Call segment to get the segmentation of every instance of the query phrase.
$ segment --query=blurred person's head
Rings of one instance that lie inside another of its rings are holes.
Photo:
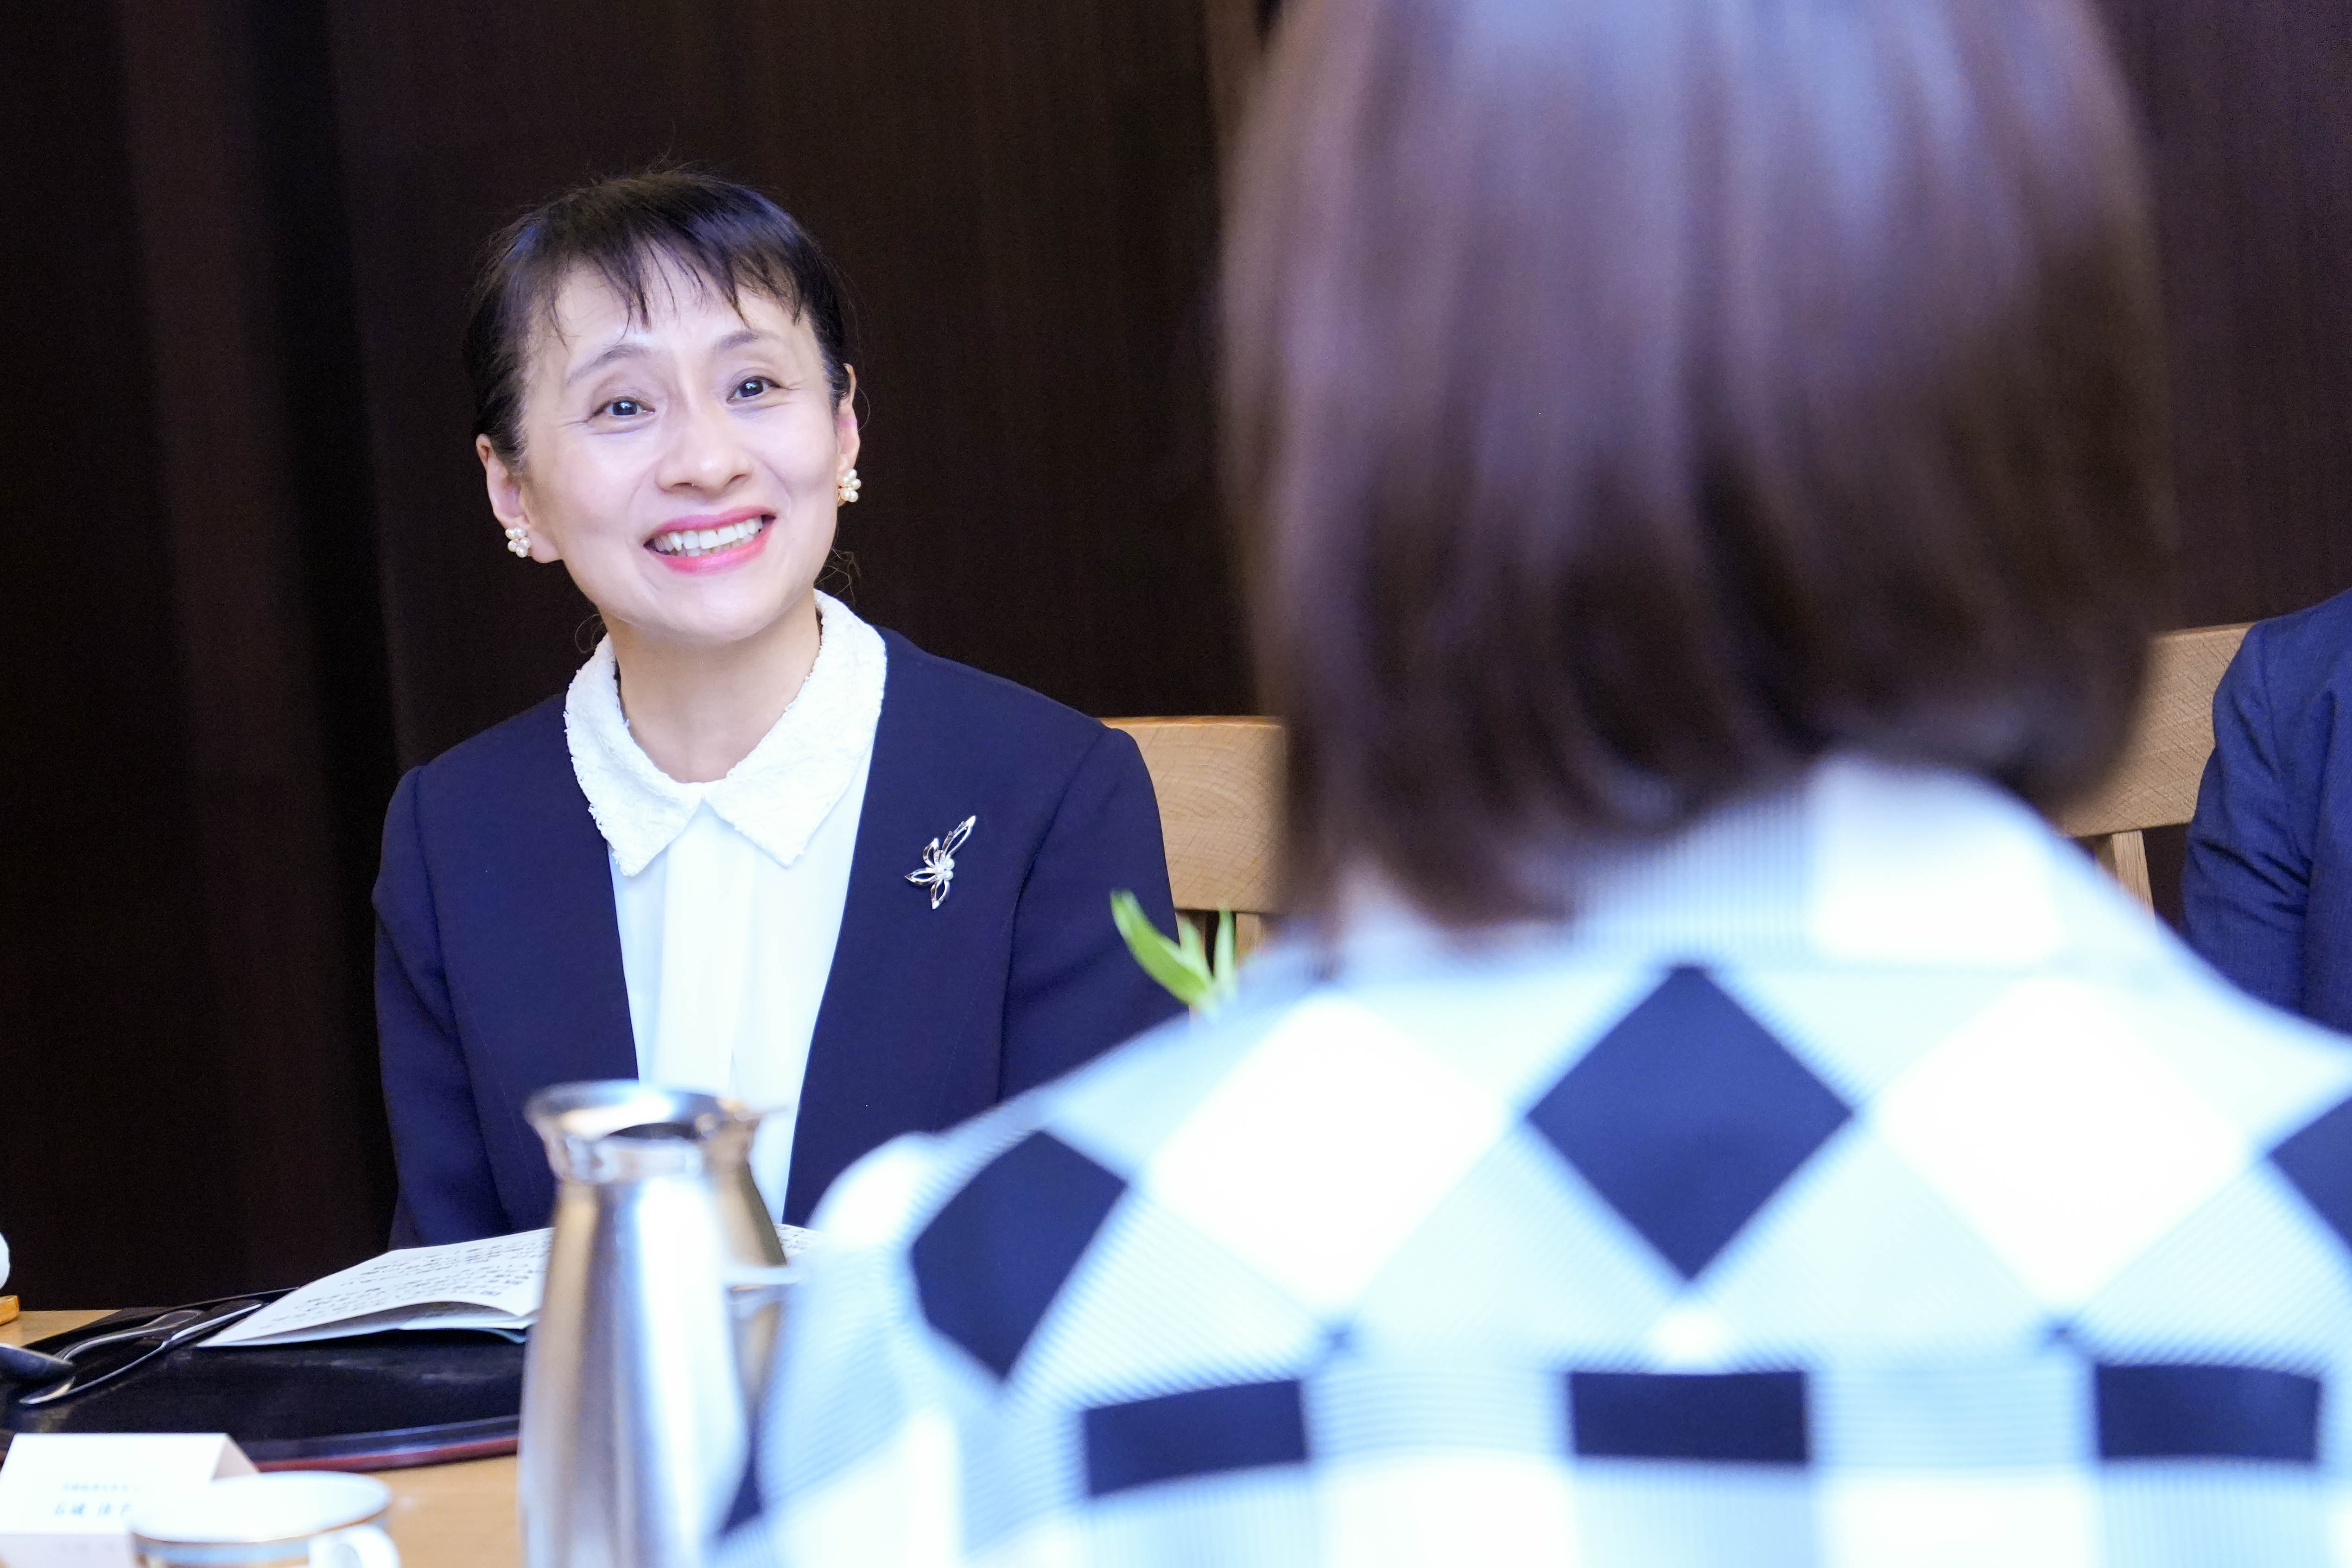
[[[1832,750],[1969,770],[2047,805],[2096,781],[2120,745],[2167,582],[2156,300],[2147,194],[2124,90],[2087,0],[1297,0],[1274,52],[1245,149],[1226,258],[1227,458],[1248,552],[1261,678],[1289,725],[1292,879],[1302,910],[1325,910],[1350,868],[1375,869],[1430,915],[1460,925],[1558,910],[1579,853],[1666,834],[1727,798],[1777,784]]]
[[[855,466],[859,443],[842,282],[823,252],[791,216],[757,191],[698,173],[663,172],[593,182],[527,212],[492,241],[475,294],[464,352],[476,401],[476,444],[498,520],[539,561],[562,561],[615,635],[697,648],[724,647],[771,635],[794,616],[814,626],[814,584],[831,555],[841,484]]]

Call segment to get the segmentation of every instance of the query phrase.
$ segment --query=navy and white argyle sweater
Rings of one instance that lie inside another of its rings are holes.
[[[2229,990],[2027,810],[1975,780],[1841,760],[1774,797],[1727,810],[1665,848],[1592,874],[1572,924],[1461,946],[1399,917],[1364,919],[1329,952],[1271,951],[1214,1020],[1171,1025],[946,1135],[900,1139],[844,1177],[815,1221],[828,1239],[794,1305],[728,1564],[1589,1564],[1591,1568],[2352,1564],[2352,1048]]]

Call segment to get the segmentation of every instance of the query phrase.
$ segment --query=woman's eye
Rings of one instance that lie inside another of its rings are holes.
[[[734,391],[736,397],[746,399],[757,398],[774,389],[775,384],[768,378],[758,376],[745,378],[736,385]]]
[[[604,405],[600,412],[615,417],[631,418],[645,413],[645,405],[634,398],[623,397],[614,399]]]

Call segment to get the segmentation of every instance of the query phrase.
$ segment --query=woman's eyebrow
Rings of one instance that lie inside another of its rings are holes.
[[[647,344],[633,337],[620,340],[567,374],[563,385],[568,387],[611,363],[623,359],[647,357],[651,352]],[[775,334],[762,330],[745,327],[730,333],[713,344],[711,353],[726,353],[760,341],[776,341]]]
[[[746,326],[726,335],[712,345],[712,353],[726,353],[760,341],[779,341],[774,334],[769,331]]]
[[[578,366],[566,375],[563,384],[567,387],[608,364],[623,359],[646,357],[650,353],[645,342],[633,339],[623,339],[608,347],[593,358]]]

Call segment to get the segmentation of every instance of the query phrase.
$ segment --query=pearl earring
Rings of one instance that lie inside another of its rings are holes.
[[[838,482],[837,491],[838,500],[843,504],[853,504],[858,501],[862,484],[856,468],[852,468]]]
[[[529,530],[526,525],[518,523],[508,525],[504,530],[509,551],[519,558],[528,556],[530,551]]]

